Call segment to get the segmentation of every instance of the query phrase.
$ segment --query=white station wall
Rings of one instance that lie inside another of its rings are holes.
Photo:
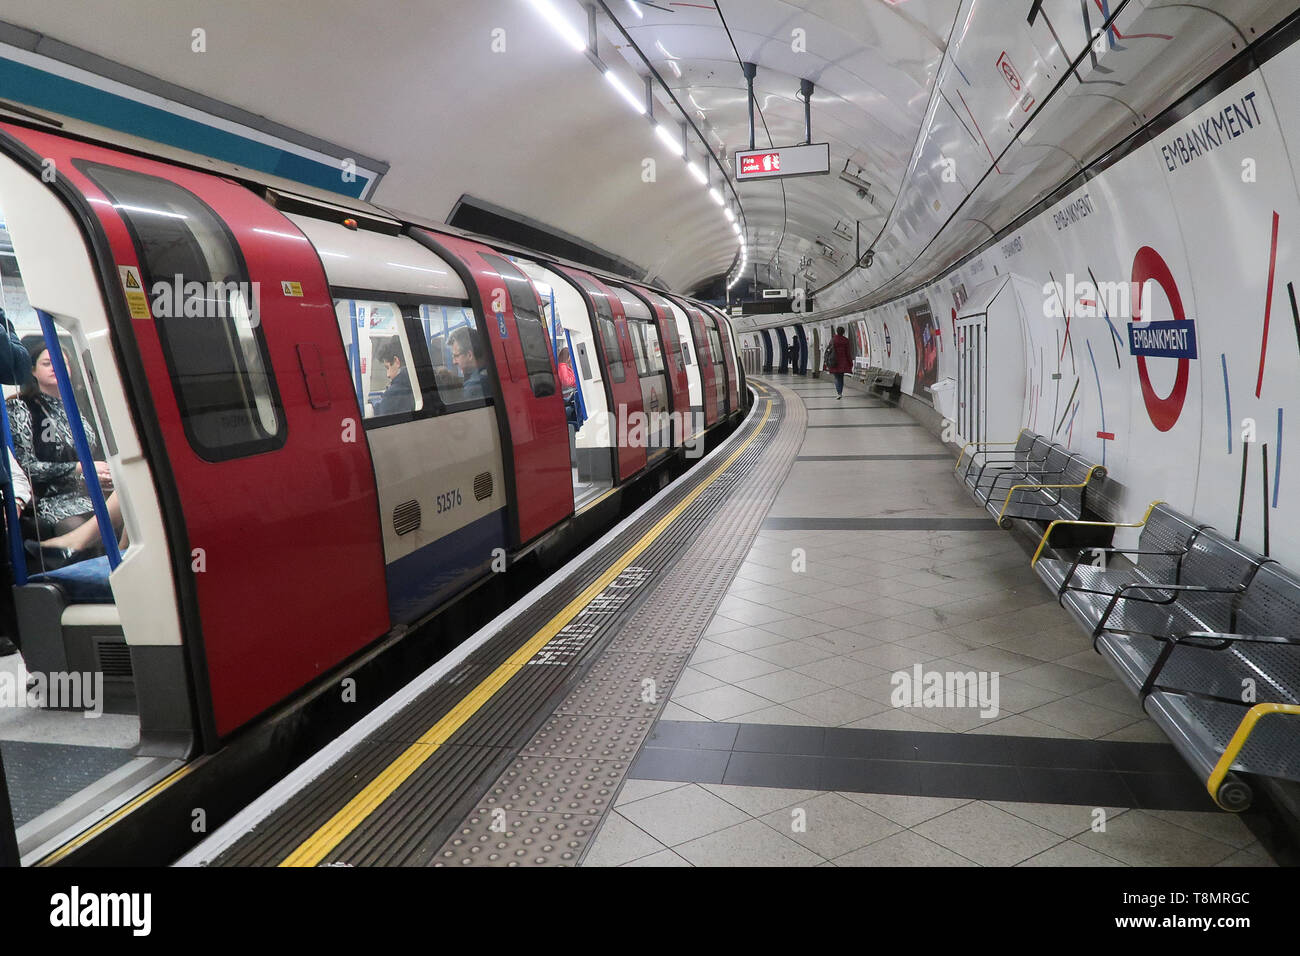
[[[1295,44],[1201,104],[998,243],[914,294],[839,323],[850,325],[858,353],[876,365],[901,372],[903,389],[928,400],[917,366],[909,309],[927,305],[939,323],[937,378],[956,378],[955,315],[972,291],[996,275],[1015,274],[1028,333],[1022,356],[990,354],[989,379],[1014,379],[1025,394],[1020,423],[1106,466],[1125,489],[1125,512],[1137,520],[1151,500],[1162,499],[1233,536],[1240,516],[1240,539],[1249,546],[1268,553],[1293,567],[1300,567],[1300,397],[1300,322],[1292,286],[1300,281],[1300,198],[1297,191],[1300,132],[1300,44]],[[1182,321],[1167,328],[1186,336],[1176,358],[1131,354],[1129,323]],[[1079,285],[1124,282],[1107,301]],[[1148,279],[1144,314],[1135,292]],[[989,439],[1014,439],[1015,428]],[[1056,297],[1053,281],[1068,294]]]

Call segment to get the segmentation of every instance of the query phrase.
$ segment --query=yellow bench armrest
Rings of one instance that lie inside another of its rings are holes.
[[[1131,523],[1059,519],[1050,522],[1041,539],[1031,562],[1031,567],[1035,566],[1046,546],[1054,529],[1059,525],[1102,526],[1116,528],[1135,528],[1144,526],[1154,508],[1163,502],[1158,500],[1151,503],[1140,521]]]
[[[1208,792],[1218,805],[1223,806],[1218,800],[1218,792],[1221,784],[1258,723],[1263,717],[1273,714],[1300,716],[1300,705],[1275,703],[1259,703],[1250,708],[1239,723],[1238,727],[1208,778],[1206,784]]]

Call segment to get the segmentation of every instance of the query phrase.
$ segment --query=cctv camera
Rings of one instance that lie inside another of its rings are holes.
[[[861,262],[862,267],[869,268],[872,266],[874,259],[874,250],[868,250],[863,256]]]

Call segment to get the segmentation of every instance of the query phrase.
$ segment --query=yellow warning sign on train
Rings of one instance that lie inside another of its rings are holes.
[[[118,265],[118,271],[130,314],[133,319],[150,319],[150,312],[148,300],[143,287],[138,267]]]
[[[292,297],[302,297],[303,293],[301,283],[299,282],[282,281],[282,291],[285,296]]]

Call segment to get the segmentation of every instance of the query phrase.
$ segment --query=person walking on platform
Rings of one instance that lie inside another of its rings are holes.
[[[833,360],[826,365],[826,370],[834,375],[837,394],[837,400],[841,400],[843,390],[845,374],[851,370],[852,364],[849,341],[846,336],[845,326],[838,326],[831,342],[831,349],[833,353]]]

